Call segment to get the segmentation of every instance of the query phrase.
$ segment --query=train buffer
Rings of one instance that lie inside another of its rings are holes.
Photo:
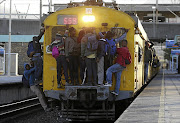
[[[170,71],[161,70],[161,71],[146,87],[139,95],[123,113],[116,121],[115,123],[142,123],[179,123],[180,121],[180,74],[174,73]]]

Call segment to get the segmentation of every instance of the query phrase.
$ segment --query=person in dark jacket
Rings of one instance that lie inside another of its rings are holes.
[[[68,70],[67,63],[65,55],[65,45],[64,36],[58,33],[57,32],[55,40],[51,43],[51,48],[52,50],[55,46],[57,47],[59,52],[59,56],[56,58],[57,70],[57,82],[58,86],[56,87],[60,88],[62,85],[61,78],[62,74],[62,70],[61,67],[63,67],[65,79],[66,81],[66,85],[69,84],[68,74]]]
[[[105,83],[105,86],[112,86],[112,73],[116,73],[116,82],[115,91],[112,91],[112,94],[118,95],[119,93],[120,83],[122,71],[126,68],[125,59],[127,59],[131,64],[131,56],[128,49],[127,44],[127,40],[122,40],[122,47],[118,48],[117,49],[117,53],[118,55],[116,60],[116,64],[113,65],[107,69],[106,76],[107,76],[106,79],[107,83]]]
[[[106,40],[104,38],[104,34],[101,32],[100,31],[98,37],[97,35],[98,43],[97,56],[96,60],[98,69],[97,71],[98,77],[98,85],[103,85],[104,77],[104,62],[105,50],[105,46]]]
[[[145,48],[144,57],[144,79],[145,85],[148,78],[148,68],[149,64],[152,60],[152,53],[150,49],[149,48],[149,44],[146,40],[145,44]]]
[[[32,61],[33,61],[36,67],[34,68],[36,68],[35,71],[35,80],[36,82],[41,81],[42,81],[43,66],[43,61],[41,55],[42,57],[42,51],[40,42],[39,42],[43,35],[45,31],[45,30],[43,27],[40,31],[40,34],[38,36],[34,36],[33,39],[33,44],[34,50],[32,54],[31,52],[32,57]]]
[[[79,85],[78,76],[78,63],[80,52],[80,44],[78,44],[76,35],[76,29],[73,27],[69,28],[69,30],[70,36],[65,39],[65,51],[66,59],[69,63],[70,76],[71,80],[71,84]]]
[[[35,84],[34,82],[35,78],[35,69],[37,69],[33,66],[33,62],[31,68],[30,65],[26,63],[25,65],[24,63],[24,74],[25,78],[29,81],[30,88],[32,92],[33,91],[38,97],[41,105],[46,112],[47,110],[47,112],[52,110],[53,109],[49,108],[48,107],[44,94],[41,89],[40,90],[39,84]]]
[[[82,84],[84,79],[85,82],[85,76],[84,76],[86,65],[85,60],[81,57],[79,57],[80,69],[80,76]],[[83,29],[79,32],[77,40],[80,45],[81,45],[82,42],[81,41],[85,34],[85,30]],[[80,46],[80,48],[81,48],[81,47]]]
[[[97,50],[93,51],[92,51],[87,48],[88,38],[88,37],[92,36],[90,37],[96,37],[96,36],[93,32],[94,29],[90,28],[87,28],[86,30],[86,34],[84,36],[81,41],[82,41],[81,46],[81,56],[84,60],[85,59],[87,70],[87,74],[88,78],[87,79],[87,83],[84,84],[90,85],[88,86],[95,85],[93,86],[97,85],[97,69],[96,56]],[[94,40],[96,40],[95,38]]]

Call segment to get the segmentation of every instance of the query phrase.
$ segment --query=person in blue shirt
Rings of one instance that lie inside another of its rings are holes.
[[[111,66],[113,65],[113,61],[116,53],[116,44],[120,43],[126,36],[128,31],[130,30],[128,29],[123,28],[124,32],[124,34],[123,34],[118,38],[114,39],[114,37],[113,39],[114,35],[112,31],[108,31],[105,36],[106,41],[105,50],[105,55],[104,59],[105,63],[104,61],[105,65],[105,71]]]
[[[34,64],[31,60],[32,67],[30,67],[30,65],[26,63],[25,65],[24,63],[24,76],[29,82],[30,88],[38,97],[41,105],[45,111],[48,111],[46,112],[53,110],[50,108],[48,108],[47,102],[46,102],[44,94],[41,89],[40,90],[39,84],[36,84],[34,83],[35,79],[35,70],[36,68],[32,65]]]
[[[34,85],[35,75],[34,76],[35,67],[31,68],[29,64],[27,63],[25,64],[24,65],[24,75],[27,80],[29,80],[29,84],[30,86]]]

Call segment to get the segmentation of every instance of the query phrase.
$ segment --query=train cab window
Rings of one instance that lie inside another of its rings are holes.
[[[124,34],[125,31],[123,27],[115,27],[111,28],[112,33],[113,31],[114,37],[112,38],[117,38]]]
[[[51,33],[52,31],[51,36],[50,41],[51,39],[50,44],[55,40],[56,34],[57,33],[62,34],[60,35],[64,35],[65,32],[67,28],[66,26],[55,26],[54,28],[53,26]],[[50,45],[49,45],[47,46],[46,47],[46,53],[48,54],[52,54],[52,51],[50,50],[52,50]]]
[[[52,34],[51,41],[51,42],[55,40],[56,33],[61,33],[59,34],[64,35],[65,32],[67,27],[65,26],[57,26],[55,27],[52,28],[52,32],[51,36]]]

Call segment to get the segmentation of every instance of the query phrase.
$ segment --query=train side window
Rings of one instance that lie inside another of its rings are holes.
[[[112,38],[118,38],[124,34],[125,32],[124,28],[122,27],[114,27],[112,28],[111,29],[112,33],[113,31],[114,37]]]
[[[52,37],[51,38],[51,42],[55,40],[56,33],[61,33],[59,34],[64,35],[66,28],[67,30],[66,26],[56,26],[52,28],[52,34],[51,32]]]
[[[142,60],[142,49],[139,45],[138,47],[138,62],[141,62]]]

